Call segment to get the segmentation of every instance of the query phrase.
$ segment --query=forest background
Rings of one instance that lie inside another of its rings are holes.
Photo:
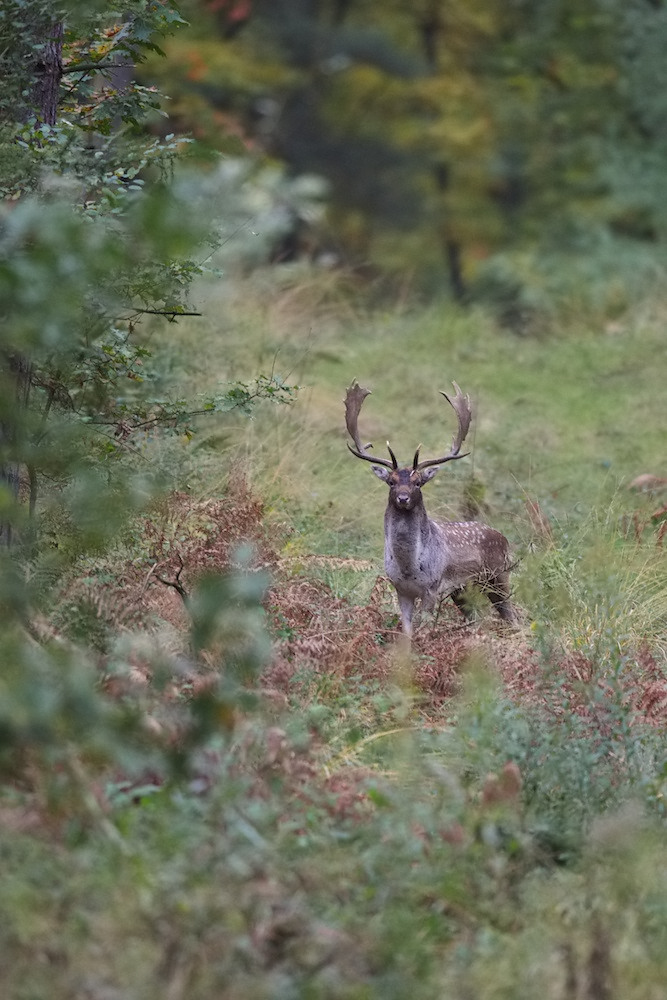
[[[210,0],[198,2],[7,0],[0,11],[0,294],[3,322],[0,338],[0,849],[3,860],[0,983],[5,997],[451,997],[659,998],[665,979],[667,896],[664,837],[667,581],[665,573],[664,334],[667,11],[659,1],[401,0]],[[340,399],[354,376],[375,390],[364,415],[372,438],[437,452],[452,431],[436,393],[455,379],[474,396],[473,456],[429,485],[429,511],[492,522],[509,536],[515,554],[514,591],[522,626],[510,634],[484,612],[468,627],[453,606],[420,618],[411,654],[401,646],[394,598],[381,574],[383,489],[348,457]]]

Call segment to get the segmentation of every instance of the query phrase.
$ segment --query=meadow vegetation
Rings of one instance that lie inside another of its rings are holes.
[[[392,4],[189,3],[194,32],[169,49],[166,75],[182,65],[174,118],[236,158],[226,159],[163,128],[163,108],[144,58],[185,21],[175,3],[128,0],[121,17],[109,0],[7,0],[0,59],[8,85],[0,96],[0,778],[0,996],[18,1000],[432,1000],[662,1000],[667,978],[667,752],[667,537],[664,364],[665,276],[659,79],[667,21],[659,5],[604,3],[541,5]],[[452,438],[452,413],[438,393],[455,379],[474,400],[470,458],[445,466],[426,492],[431,515],[485,520],[507,534],[516,557],[513,584],[520,625],[510,630],[481,603],[470,625],[451,602],[418,617],[410,653],[401,640],[395,597],[382,571],[384,487],[347,451],[342,399],[353,378],[374,391],[364,408],[362,436],[405,457],[440,453]]]
[[[127,525],[107,551],[72,557],[57,578],[54,598],[38,622],[27,684],[75,646],[82,654],[38,711],[18,679],[5,679],[3,786],[0,801],[2,995],[20,998],[122,997],[513,998],[658,998],[667,975],[665,855],[667,594],[659,495],[632,492],[627,486],[638,473],[664,474],[661,434],[667,416],[660,367],[662,303],[556,326],[539,338],[511,334],[484,312],[398,301],[370,308],[343,277],[303,267],[205,279],[194,293],[203,317],[155,323],[147,334],[167,396],[214,395],[252,371],[300,385],[296,401],[286,408],[259,402],[250,421],[233,411],[196,419],[186,435],[147,431],[131,461],[160,475],[166,490]],[[453,605],[419,621],[412,655],[399,651],[396,607],[381,566],[384,488],[346,452],[341,399],[353,376],[372,388],[363,434],[408,456],[419,440],[430,454],[451,439],[451,416],[437,392],[455,378],[473,397],[476,412],[471,459],[446,467],[428,488],[427,507],[441,516],[478,516],[507,532],[518,558],[513,584],[523,626],[510,635],[488,614],[466,627]]]

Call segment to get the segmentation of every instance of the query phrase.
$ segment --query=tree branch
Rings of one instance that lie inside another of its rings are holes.
[[[65,66],[62,70],[62,75],[94,72],[106,69],[127,68],[127,63],[119,62],[113,62],[105,63],[101,61],[95,62],[83,63]]]
[[[145,314],[169,316],[173,317],[184,316],[202,316],[203,314],[198,311],[161,310],[137,308],[133,315],[138,314]]]
[[[154,574],[156,579],[165,586],[175,589],[186,605],[188,604],[189,594],[181,583],[180,580],[181,575],[184,568],[184,563],[180,553],[177,552],[176,555],[179,561],[180,565],[174,580],[168,580],[162,577],[155,572]]]

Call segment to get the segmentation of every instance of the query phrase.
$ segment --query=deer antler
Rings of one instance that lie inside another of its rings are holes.
[[[361,386],[354,380],[352,384],[347,390],[345,401],[345,416],[347,430],[354,443],[354,448],[348,443],[348,447],[352,454],[363,460],[392,469],[398,469],[397,461],[388,444],[387,445],[392,460],[377,458],[367,453],[367,449],[373,447],[370,443],[365,446],[361,444],[358,428],[358,416],[364,401],[370,393],[369,389]]]
[[[468,453],[459,454],[460,448],[467,434],[471,422],[472,414],[470,399],[467,394],[463,394],[456,382],[452,382],[456,393],[452,399],[446,392],[440,392],[456,412],[458,420],[458,430],[455,436],[449,453],[440,458],[418,462],[420,447],[416,450],[413,462],[413,470],[419,470],[437,465],[443,464],[448,461],[465,457]]]

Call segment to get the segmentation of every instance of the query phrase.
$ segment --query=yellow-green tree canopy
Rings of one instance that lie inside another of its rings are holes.
[[[454,292],[463,296],[477,261],[500,248],[537,240],[571,238],[571,228],[605,226],[644,240],[663,235],[663,209],[655,187],[665,152],[661,129],[663,97],[653,82],[662,78],[661,44],[667,37],[667,16],[660,5],[634,0],[477,0],[390,0],[380,5],[364,0],[214,0],[191,2],[187,7],[195,28],[170,42],[164,72],[180,78],[169,82],[177,118],[227,152],[255,152],[283,161],[291,173],[312,172],[326,176],[331,189],[331,225],[354,259],[383,253],[386,261],[440,269],[443,251]]]

